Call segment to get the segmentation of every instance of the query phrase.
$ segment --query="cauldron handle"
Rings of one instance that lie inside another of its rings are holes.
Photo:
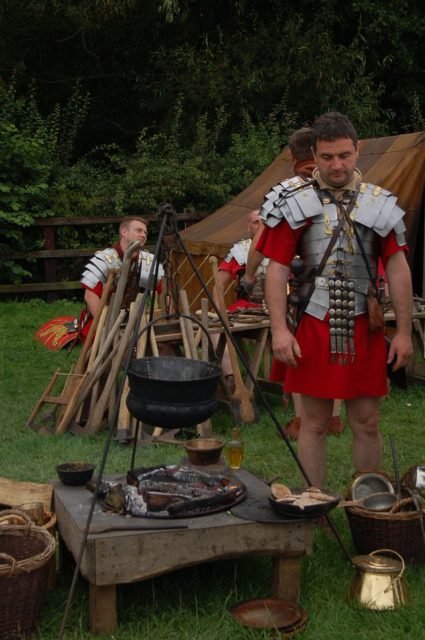
[[[219,361],[214,347],[210,336],[208,330],[204,327],[203,323],[194,316],[186,314],[173,314],[159,317],[147,323],[143,328],[138,335],[138,340],[142,334],[149,329],[156,323],[161,320],[167,319],[167,320],[183,318],[190,320],[196,323],[200,328],[206,334],[209,344],[209,350],[214,356],[211,362],[215,364],[219,365]]]

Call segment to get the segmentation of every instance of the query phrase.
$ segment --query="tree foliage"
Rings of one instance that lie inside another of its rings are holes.
[[[0,132],[3,152],[0,161],[0,216],[5,230],[0,232],[0,249],[28,250],[38,244],[24,232],[36,217],[52,215],[119,215],[134,211],[152,211],[161,200],[171,200],[178,209],[190,206],[203,211],[213,211],[252,181],[276,155],[292,129],[309,123],[324,110],[341,110],[353,120],[361,138],[424,129],[425,115],[424,61],[425,23],[422,0],[353,0],[343,5],[335,0],[270,0],[266,3],[255,0],[21,0],[1,0],[0,7]],[[25,276],[24,269],[12,261],[3,261],[3,274],[15,280]],[[73,229],[63,230],[58,238],[64,247],[77,246],[82,241]],[[92,233],[91,242],[101,243],[104,236]]]
[[[362,136],[411,130],[413,114],[424,114],[424,50],[425,22],[422,0],[354,0],[341,6],[336,0],[323,0],[319,4],[310,0],[271,0],[265,4],[257,0],[89,0],[3,0],[0,7],[0,73],[6,78],[14,72],[21,86],[35,80],[40,94],[40,108],[47,113],[56,102],[63,103],[69,98],[77,79],[92,96],[91,108],[78,149],[83,153],[97,144],[116,142],[132,150],[142,128],[155,132],[167,132],[171,122],[177,97],[184,95],[183,112],[187,131],[202,113],[210,118],[222,108],[227,118],[226,141],[237,128],[242,114],[246,111],[254,122],[264,122],[272,112],[278,112],[282,104],[302,122],[311,122],[315,116],[330,108],[345,111],[355,122]]]

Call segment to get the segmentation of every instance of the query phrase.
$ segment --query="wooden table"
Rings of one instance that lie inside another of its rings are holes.
[[[311,520],[281,519],[270,510],[270,516],[259,515],[260,522],[234,515],[255,504],[255,500],[267,506],[268,486],[244,468],[234,473],[247,486],[247,499],[232,510],[203,516],[180,519],[154,519],[132,518],[104,512],[96,505],[80,569],[81,573],[89,582],[90,627],[93,634],[111,632],[117,625],[116,585],[149,579],[172,571],[204,562],[251,555],[272,555],[271,594],[294,602],[299,599],[301,558],[312,551],[313,526]],[[85,487],[68,487],[54,480],[54,503],[60,537],[74,558],[78,558],[92,495]],[[180,529],[159,529],[159,527],[184,526]],[[143,531],[134,527],[146,527]]]

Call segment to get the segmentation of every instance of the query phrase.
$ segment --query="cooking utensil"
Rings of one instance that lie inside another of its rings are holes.
[[[405,564],[403,558],[396,551],[388,549],[379,549],[367,555],[356,556],[352,560],[357,572],[352,582],[350,590],[350,598],[369,609],[380,610],[396,609],[403,605],[407,604],[409,599],[407,587],[404,576]],[[380,555],[381,553],[392,554],[396,558]]]
[[[269,501],[273,509],[280,514],[287,517],[304,518],[317,517],[327,513],[337,506],[340,500],[340,496],[337,494],[326,489],[322,492],[333,498],[332,500],[320,502],[320,503],[304,506],[304,508],[292,503],[276,500],[273,496],[269,496]],[[307,490],[304,488],[291,488],[291,493],[294,495],[300,495]]]
[[[375,493],[386,492],[394,493],[394,488],[390,480],[383,475],[375,472],[369,472],[360,475],[354,480],[351,486],[351,496],[353,500],[359,499]]]
[[[132,363],[128,373],[130,389],[127,399],[127,405],[131,414],[140,420],[151,425],[157,425],[165,429],[185,427],[202,422],[211,416],[217,408],[217,401],[215,395],[218,382],[221,375],[221,368],[216,364],[184,358],[164,357],[148,357],[137,359]]]
[[[371,494],[356,500],[350,500],[339,503],[338,507],[347,507],[358,506],[369,510],[382,512],[389,511],[390,509],[398,500],[395,494],[388,492],[379,492],[377,493]]]
[[[397,457],[395,447],[394,439],[392,433],[390,436],[390,444],[393,466],[395,479],[397,491],[397,499],[400,500],[402,496],[401,495],[401,489],[400,478],[399,474]]]

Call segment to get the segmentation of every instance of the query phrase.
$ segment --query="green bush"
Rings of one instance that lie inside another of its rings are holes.
[[[87,104],[87,97],[81,95],[78,88],[63,109],[57,107],[51,115],[43,117],[38,112],[34,91],[22,98],[18,97],[13,86],[2,86],[0,122],[5,152],[0,162],[2,177],[0,185],[1,216],[5,222],[3,249],[18,251],[42,248],[42,239],[30,237],[25,231],[36,219],[48,216],[80,217],[124,216],[136,212],[140,214],[153,213],[163,201],[171,202],[178,212],[189,206],[199,212],[212,212],[250,184],[272,161],[286,140],[288,130],[295,126],[294,116],[289,114],[273,115],[264,123],[255,123],[247,113],[242,114],[240,128],[229,136],[224,135],[228,122],[224,109],[218,109],[213,119],[201,114],[194,123],[189,136],[183,121],[183,98],[178,99],[168,133],[151,133],[145,129],[140,132],[134,153],[124,151],[116,145],[100,145],[72,163],[73,147]],[[111,224],[99,228],[60,226],[56,232],[56,247],[60,249],[107,246],[115,239],[116,231]],[[31,266],[32,274],[15,261],[8,259],[0,263],[4,280],[18,282],[24,278],[38,275],[35,261]],[[75,268],[60,264],[59,278],[78,278],[81,265],[75,261]],[[154,227],[150,236],[150,243],[156,242]],[[220,145],[223,139],[231,140],[227,148]]]
[[[2,151],[0,155],[0,251],[3,256],[11,252],[25,252],[43,247],[41,238],[32,233],[28,235],[28,228],[32,226],[37,218],[43,218],[55,215],[51,205],[51,186],[60,165],[69,158],[82,114],[81,101],[78,97],[78,88],[63,113],[58,106],[48,116],[42,116],[38,109],[35,93],[33,87],[25,96],[19,96],[14,82],[6,83],[0,81],[0,143]],[[0,276],[3,281],[21,282],[22,278],[33,275],[13,259],[7,258],[0,261]],[[72,113],[78,113],[78,117],[73,118]]]

